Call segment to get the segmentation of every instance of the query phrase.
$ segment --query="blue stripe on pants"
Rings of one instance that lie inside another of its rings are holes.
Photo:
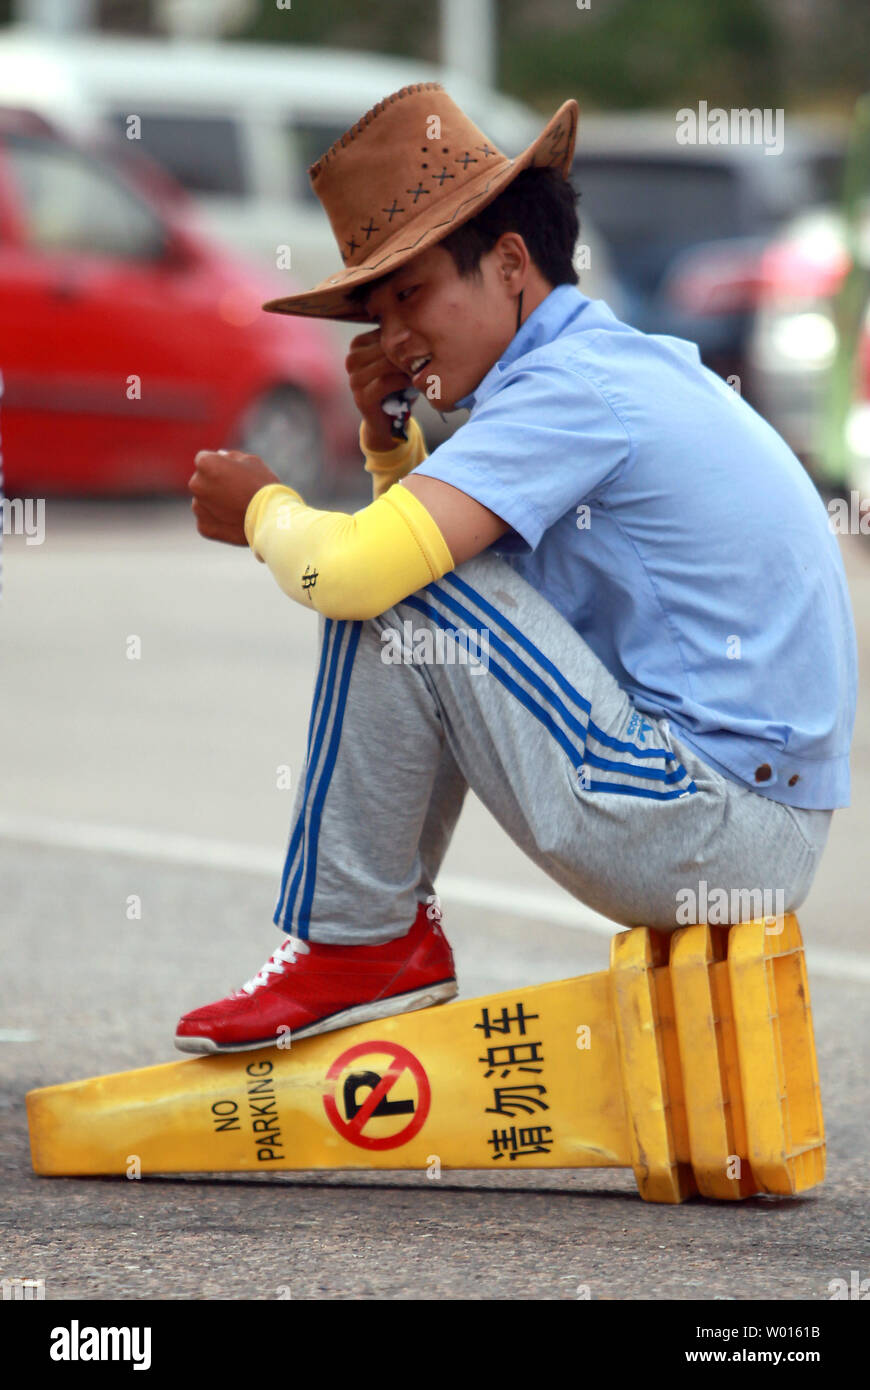
[[[488,616],[493,617],[514,641],[535,658],[571,700],[588,715],[592,714],[589,702],[574,688],[558,668],[513,624],[465,580],[460,578],[455,571],[443,576],[443,582],[450,584],[477,604]],[[671,750],[641,749],[636,744],[614,738],[589,719],[588,731],[597,741],[614,750],[628,752],[634,757],[644,758],[659,756],[671,761],[676,761],[676,756]],[[430,589],[439,589],[438,585],[429,585]],[[682,775],[686,776],[685,769],[681,767]]]
[[[305,887],[297,934],[301,937],[307,936],[314,883],[320,815],[337,753],[351,668],[362,624],[326,619],[320,661],[309,724],[305,790],[288,849],[276,908],[273,919],[278,926],[292,914],[304,873]],[[322,769],[318,779],[318,767],[325,736],[335,704],[333,728]],[[336,677],[343,640],[349,627],[352,633],[343,659],[336,704]],[[298,859],[296,872],[288,892],[288,880]],[[311,812],[308,830],[304,827],[310,806]],[[324,688],[324,674],[328,657],[328,668]],[[318,704],[323,691],[322,703],[318,712]]]
[[[672,750],[642,750],[606,734],[587,716],[586,727],[568,711],[559,696],[496,634],[492,633],[493,644],[507,662],[533,686],[582,742],[579,752],[554,721],[543,704],[536,701],[507,675],[506,669],[490,658],[489,667],[501,682],[545,726],[578,768],[582,763],[605,770],[620,772],[650,782],[669,784],[682,781],[688,775],[681,764],[669,772],[606,759],[588,749],[587,732],[609,747],[648,757],[653,754],[667,761],[677,762]],[[446,577],[475,601],[548,670],[574,703],[588,716],[592,707],[534,644],[468,584],[454,573]],[[649,797],[662,800],[673,799],[697,788],[692,781],[683,790],[659,791],[647,786],[633,786],[623,783],[589,780],[587,790]],[[474,620],[476,616],[437,583],[427,586],[426,592],[437,596],[447,607],[466,619]],[[401,602],[418,609],[445,630],[455,626],[430,605],[412,595]]]

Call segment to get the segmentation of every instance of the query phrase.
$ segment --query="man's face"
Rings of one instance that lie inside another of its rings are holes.
[[[475,389],[514,337],[516,318],[516,298],[510,295],[503,274],[504,258],[497,246],[480,260],[481,277],[461,278],[449,253],[438,245],[412,259],[371,292],[366,302],[367,312],[380,324],[382,348],[389,361],[413,378],[413,383],[439,410],[455,410],[457,402]],[[420,368],[420,359],[429,358]]]

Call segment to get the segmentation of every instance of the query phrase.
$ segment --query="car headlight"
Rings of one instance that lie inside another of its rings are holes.
[[[815,311],[806,311],[781,317],[771,328],[770,339],[774,351],[784,358],[807,367],[823,368],[831,365],[837,349],[837,332],[832,320],[823,313]]]
[[[865,459],[870,461],[870,402],[862,402],[852,408],[847,419],[845,432],[847,446],[851,454],[857,459]]]

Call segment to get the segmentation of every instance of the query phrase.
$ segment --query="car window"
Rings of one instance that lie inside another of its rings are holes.
[[[572,182],[581,194],[579,211],[588,213],[613,249],[636,247],[652,237],[658,242],[677,246],[739,234],[740,212],[736,180],[728,167],[671,160],[619,160],[610,157],[600,160],[581,156],[573,163]]]
[[[5,145],[21,204],[29,243],[42,250],[62,250],[100,253],[127,259],[153,258],[164,242],[164,225],[148,205],[104,166],[77,151],[54,142],[26,137],[10,136]]]
[[[242,198],[248,193],[239,123],[230,117],[177,114],[139,114],[142,123],[137,146],[166,169],[192,194],[212,194]],[[109,124],[126,139],[130,111],[108,113]]]
[[[843,193],[844,157],[842,153],[831,153],[814,157],[812,164],[812,175],[814,184],[812,201],[816,203],[839,204]]]
[[[297,171],[296,196],[306,201],[317,202],[308,175],[308,170],[354,122],[352,117],[347,123],[307,121],[294,122],[284,130],[292,149],[292,158]]]

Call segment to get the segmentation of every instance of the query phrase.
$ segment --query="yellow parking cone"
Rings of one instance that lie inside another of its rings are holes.
[[[27,1094],[33,1167],[45,1176],[333,1169],[474,1169],[632,1167],[643,1199],[676,1204],[694,1194],[735,1200],[757,1192],[795,1194],[824,1179],[824,1132],[804,955],[797,919],[792,915],[725,927],[691,926],[669,934],[640,927],[614,935],[609,971],[444,1005],[250,1052],[199,1058],[40,1089]]]

